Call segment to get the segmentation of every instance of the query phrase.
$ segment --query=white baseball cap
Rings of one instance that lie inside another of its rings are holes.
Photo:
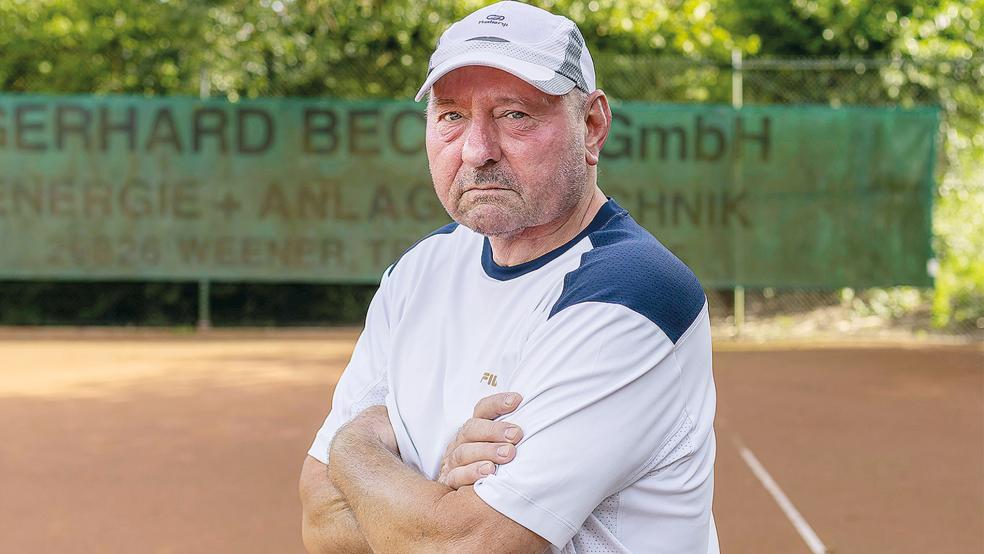
[[[513,74],[548,94],[557,95],[566,94],[576,87],[588,93],[595,91],[595,74],[592,60],[579,29],[571,20],[536,7],[513,1],[502,1],[477,10],[449,27],[441,36],[431,57],[426,79],[415,97],[415,101],[420,101],[436,81],[452,70],[466,66],[475,65],[493,67]]]

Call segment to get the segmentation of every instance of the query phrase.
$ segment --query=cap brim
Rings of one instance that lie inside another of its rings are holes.
[[[548,94],[559,95],[565,94],[575,87],[575,83],[565,78],[564,81],[570,82],[570,87],[563,90],[556,88],[556,81],[557,73],[545,67],[518,59],[513,57],[486,51],[473,51],[450,58],[432,70],[416,95],[414,101],[419,102],[430,89],[436,81],[451,71],[466,66],[484,66],[499,69],[510,73],[520,78]],[[548,82],[552,83],[552,90],[548,90],[539,84]]]

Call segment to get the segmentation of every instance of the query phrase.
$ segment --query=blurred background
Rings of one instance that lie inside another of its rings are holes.
[[[984,552],[984,41],[984,0],[908,0],[861,2],[853,0],[545,0],[530,2],[576,21],[593,56],[599,85],[624,112],[674,106],[782,114],[781,109],[870,110],[887,118],[928,110],[938,112],[926,180],[927,248],[905,253],[926,269],[916,278],[796,281],[703,278],[711,307],[719,397],[719,456],[715,510],[724,552]],[[8,425],[0,436],[0,552],[300,552],[295,482],[303,455],[329,405],[331,389],[347,359],[375,288],[371,279],[191,275],[175,279],[138,271],[105,278],[83,268],[57,273],[17,271],[16,244],[39,244],[9,212],[13,187],[0,197],[0,248],[8,251],[0,275],[0,411]],[[89,102],[193,98],[217,107],[280,99],[380,104],[411,99],[427,70],[428,57],[446,25],[491,2],[387,0],[0,0],[0,188],[49,161],[15,151],[14,107],[27,102]],[[906,151],[898,135],[874,133],[885,151]],[[884,239],[859,235],[857,248]],[[728,251],[754,267],[755,256]]]
[[[737,97],[744,105],[937,106],[942,110],[932,216],[933,286],[816,290],[747,287],[740,296],[736,319],[734,289],[710,291],[722,336],[743,333],[768,337],[830,333],[854,336],[897,332],[980,338],[984,332],[984,68],[981,1],[891,2],[726,0],[666,2],[546,1],[541,6],[569,15],[579,25],[593,54],[600,87],[615,100],[732,105]],[[480,6],[481,2],[167,1],[0,1],[0,93],[202,95],[234,101],[258,97],[280,97],[409,99],[417,89],[436,39],[447,25]],[[0,282],[0,323],[19,325],[134,325],[193,326],[199,320],[197,282],[61,282],[20,280]],[[359,324],[373,290],[373,285],[256,284],[225,281],[211,286],[211,322],[220,326]]]

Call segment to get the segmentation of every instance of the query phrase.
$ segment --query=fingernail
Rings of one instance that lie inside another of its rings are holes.
[[[515,427],[511,427],[505,432],[505,436],[507,440],[514,440],[518,435],[518,429]]]
[[[483,464],[480,468],[480,472],[482,475],[486,475],[486,476],[492,473],[494,466],[490,463],[485,463],[487,464]]]
[[[504,446],[500,446],[497,450],[497,454],[501,457],[505,457],[508,456],[510,450],[509,446],[502,445]]]
[[[516,400],[516,395],[510,394],[505,397],[504,402],[504,403],[506,407],[511,407],[514,403]]]

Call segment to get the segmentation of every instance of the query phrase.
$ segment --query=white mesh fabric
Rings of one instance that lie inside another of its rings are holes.
[[[574,551],[578,554],[625,554],[629,552],[617,539],[618,525],[618,515],[620,500],[620,494],[616,493],[603,501],[592,513],[572,540]]]
[[[688,415],[682,422],[676,431],[661,449],[655,458],[652,472],[658,471],[693,453],[695,446],[692,435],[693,423]]]
[[[368,390],[366,392],[360,400],[352,404],[351,409],[351,417],[354,417],[369,407],[379,405],[384,405],[386,396],[388,393],[388,386],[386,380],[383,379],[379,381]]]

